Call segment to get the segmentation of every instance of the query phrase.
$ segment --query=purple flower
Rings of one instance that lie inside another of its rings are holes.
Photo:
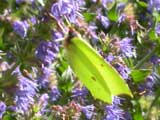
[[[19,81],[18,85],[18,89],[16,90],[15,101],[16,105],[15,108],[16,106],[16,111],[21,113],[23,114],[27,112],[31,104],[32,105],[34,102],[34,96],[36,95],[37,89],[37,85],[34,80],[30,80],[22,75],[20,72],[19,68],[17,68],[16,71],[13,72],[13,74],[17,74],[17,77]]]
[[[139,85],[139,89],[140,93],[143,92],[146,94],[144,95],[151,95],[153,92],[154,87],[155,83],[155,78],[154,80],[153,75],[152,77],[151,75],[147,77],[144,83]]]
[[[33,0],[16,0],[16,3],[19,4],[26,2],[31,2],[31,3],[35,1]]]
[[[150,60],[153,64],[158,65],[160,65],[160,57],[159,57],[155,55],[153,55]]]
[[[51,31],[52,33],[52,40],[59,39],[64,37],[63,33],[55,31]]]
[[[124,99],[116,96],[115,95],[112,103],[112,105],[116,105],[117,106],[121,105],[121,102],[125,100]]]
[[[82,89],[78,88],[75,88],[72,92],[73,95],[72,96],[73,98],[80,97],[84,97],[88,94],[88,90],[84,87],[80,88]]]
[[[105,120],[125,120],[124,115],[124,111],[117,106],[113,105],[110,105],[106,106],[105,110],[107,113],[107,114],[104,119]]]
[[[159,34],[160,36],[160,24],[158,24],[155,29],[155,30],[158,36]]]
[[[130,72],[129,68],[128,68],[125,66],[121,64],[118,63],[114,66],[116,69],[124,79],[128,79],[129,78],[129,74]]]
[[[108,62],[112,62],[115,58],[113,55],[109,54],[109,56],[108,54],[106,58],[105,58]]]
[[[2,119],[4,112],[5,114],[6,108],[6,104],[4,102],[0,101],[0,119]]]
[[[25,21],[20,21],[18,20],[13,23],[13,28],[16,33],[23,38],[26,37],[27,33],[27,31],[29,27],[28,23]]]
[[[93,115],[95,114],[94,111],[95,107],[92,105],[88,105],[86,106],[82,106],[81,109],[87,119],[92,119]]]
[[[55,102],[61,95],[60,92],[56,86],[54,87],[52,87],[50,94],[49,92],[50,100],[51,102]]]
[[[118,23],[121,23],[125,21],[126,19],[126,15],[125,14],[121,14],[119,18],[118,19]]]
[[[41,109],[36,113],[36,116],[41,116],[46,112],[47,112],[46,108],[48,104],[49,97],[47,93],[43,94],[42,94],[39,99],[38,103],[38,107]]]
[[[131,44],[132,39],[127,37],[125,38],[124,38],[118,43],[120,47],[121,52],[126,56],[129,57],[136,57],[135,47]]]
[[[102,4],[104,8],[105,6],[105,9],[108,3],[112,3],[114,1],[112,0],[102,0]]]
[[[127,3],[119,3],[117,6],[117,10],[120,12],[123,10],[126,4]]]
[[[115,96],[114,97],[113,101],[111,105],[107,105],[105,108],[106,116],[105,114],[104,120],[131,120],[129,116],[127,117],[128,114],[130,114],[126,112],[119,107],[120,104],[121,106],[121,102],[125,99]]]
[[[57,44],[53,41],[45,42],[47,41],[44,41],[40,42],[40,43],[36,51],[36,55],[38,59],[40,59],[42,63],[46,66],[51,65],[51,64],[55,59],[57,55],[57,53],[59,50],[59,48]]]
[[[160,0],[150,0],[149,3],[149,8],[154,8],[158,11],[160,11]]]
[[[32,24],[33,25],[37,24],[37,20],[36,17],[32,17],[31,19],[30,17],[30,20]]]
[[[51,8],[51,12],[53,15],[57,20],[57,21],[62,20],[62,18],[66,17],[70,22],[75,23],[76,18],[79,13],[80,15],[79,10],[80,10],[79,6],[79,2],[75,0],[59,0],[59,1],[53,4]]]
[[[110,23],[109,19],[107,17],[100,14],[97,16],[97,18],[101,23],[106,30],[109,26],[110,24]]]
[[[37,78],[37,82],[39,86],[40,89],[44,88],[42,89],[48,88],[49,84],[49,78],[51,74],[51,70],[46,67],[42,67],[42,75]]]

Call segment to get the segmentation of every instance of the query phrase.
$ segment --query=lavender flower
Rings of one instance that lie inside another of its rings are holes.
[[[129,120],[126,118],[124,118],[125,112],[118,106],[121,105],[121,100],[124,100],[122,98],[118,97],[115,96],[112,104],[105,107],[105,112],[107,113],[104,118],[104,120],[127,120],[125,119]]]
[[[50,100],[51,102],[55,102],[61,95],[60,92],[56,86],[54,87],[52,87],[50,94],[49,92]]]
[[[118,23],[121,23],[125,21],[126,19],[126,15],[125,14],[121,14],[119,18],[118,19]]]
[[[127,37],[125,38],[123,38],[119,43],[120,49],[123,54],[128,57],[136,57],[135,47],[131,44],[132,39]]]
[[[31,104],[32,105],[34,102],[34,97],[36,94],[37,88],[37,84],[32,80],[30,80],[22,75],[20,72],[19,68],[17,68],[16,71],[13,72],[13,74],[17,74],[17,77],[19,81],[18,86],[18,88],[16,92],[15,99],[16,106],[14,107],[16,107],[16,111],[21,113],[23,114],[27,112]]]
[[[19,4],[26,2],[34,3],[33,2],[35,1],[33,0],[16,0],[16,3]]]
[[[158,24],[155,29],[155,30],[158,36],[159,34],[160,36],[160,24]]]
[[[113,105],[108,105],[110,106],[106,106],[105,111],[106,109],[107,114],[104,119],[105,120],[125,120],[124,116],[123,118],[124,112],[124,111],[118,107]]]
[[[49,78],[51,74],[51,70],[46,67],[42,67],[42,75],[37,78],[37,82],[39,86],[40,89],[42,89],[45,88],[43,89],[48,88],[49,84]]]
[[[109,19],[107,17],[100,14],[98,14],[97,18],[101,23],[106,30],[109,26],[110,24],[110,23]]]
[[[123,10],[126,4],[127,3],[119,3],[117,6],[117,10],[120,12]]]
[[[94,111],[95,107],[92,105],[88,105],[86,106],[82,106],[81,109],[87,119],[92,119],[93,115],[94,115]]]
[[[55,59],[58,51],[59,51],[58,45],[54,42],[53,41],[51,42],[42,41],[42,43],[41,41],[36,51],[36,54],[37,58],[41,60],[41,61],[45,66],[49,66]]]
[[[28,28],[29,28],[29,26],[27,22],[28,21],[20,21],[18,20],[13,23],[13,28],[16,33],[23,38],[26,37]]]
[[[152,77],[151,75],[147,77],[144,84],[140,84],[139,87],[140,94],[141,92],[145,92],[145,95],[151,95],[153,92],[154,87],[155,83],[155,81],[153,77],[153,75]]]
[[[110,54],[108,55],[107,55],[105,59],[109,62],[111,62],[116,58],[112,55]]]
[[[36,116],[41,116],[46,112],[47,112],[46,108],[48,104],[49,97],[47,93],[43,94],[42,94],[39,99],[38,103],[38,107],[41,109],[36,113]]]
[[[4,112],[5,114],[6,108],[6,104],[4,102],[0,101],[0,119],[2,119]]]
[[[72,96],[73,98],[80,97],[84,97],[88,94],[88,90],[84,87],[80,89],[79,88],[75,88],[72,92],[73,95]]]
[[[63,33],[55,31],[52,30],[52,40],[59,39],[64,37]]]
[[[150,60],[153,64],[158,65],[160,65],[160,57],[159,57],[155,55],[153,55]]]
[[[114,1],[112,0],[102,0],[102,4],[104,8],[105,7],[106,8],[108,3],[112,3]]]
[[[160,11],[160,0],[150,0],[149,2],[149,6],[150,8],[154,8],[158,11]]]
[[[79,2],[78,2],[75,0],[59,0],[59,1],[53,4],[51,8],[51,12],[55,18],[59,21],[60,19],[61,21],[63,17],[66,17],[70,22],[75,23],[76,18],[79,13],[80,15],[79,10],[80,10],[79,6]]]
[[[120,74],[124,79],[128,79],[129,78],[129,74],[130,72],[129,68],[125,67],[125,66],[118,63],[115,65],[115,67]]]
[[[37,20],[36,17],[32,17],[31,19],[30,17],[30,21],[32,24],[33,25],[37,24]]]

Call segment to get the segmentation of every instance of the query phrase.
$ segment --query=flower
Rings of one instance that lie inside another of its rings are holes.
[[[49,85],[49,78],[51,74],[51,70],[46,67],[42,67],[42,75],[37,78],[37,82],[38,84],[40,89],[44,88],[44,89],[48,87]]]
[[[146,79],[144,83],[139,85],[139,89],[140,93],[145,93],[145,95],[151,95],[153,92],[154,87],[155,83],[155,80],[152,75],[149,75]]]
[[[97,18],[101,23],[106,30],[109,26],[110,24],[110,23],[109,19],[107,17],[100,14],[98,14]]]
[[[122,3],[124,2],[120,3],[117,5],[117,9],[120,13],[125,7],[126,3]]]
[[[51,103],[52,102],[54,102],[61,96],[60,92],[56,86],[52,87],[52,88],[49,94],[50,98]]]
[[[37,18],[36,17],[32,17],[29,19],[32,24],[33,25],[37,24]]]
[[[34,96],[36,95],[37,89],[37,85],[35,81],[34,80],[30,80],[22,75],[20,72],[19,68],[17,68],[13,73],[13,74],[17,74],[17,77],[19,81],[18,86],[17,84],[18,89],[16,91],[15,98],[14,102],[15,100],[16,105],[15,108],[16,106],[16,111],[21,113],[23,114],[27,112],[31,104],[32,105],[34,102]]]
[[[123,118],[124,112],[124,111],[118,107],[113,105],[108,105],[110,106],[106,106],[105,110],[107,113],[107,114],[104,119],[105,120],[125,120],[124,116]]]
[[[155,55],[153,55],[150,60],[154,65],[160,65],[160,57],[159,57]]]
[[[125,38],[123,38],[119,43],[121,52],[126,56],[129,57],[136,57],[135,47],[131,44],[132,39],[127,37]]]
[[[158,11],[160,11],[160,0],[150,0],[149,2],[149,6],[150,8],[154,8]]]
[[[125,14],[121,14],[119,18],[118,17],[118,22],[119,24],[125,21],[127,16]]]
[[[105,7],[106,8],[108,3],[112,3],[114,1],[112,0],[102,0],[102,4],[104,8]]]
[[[29,28],[29,26],[27,22],[28,21],[20,21],[18,20],[13,23],[13,28],[16,33],[23,38],[26,37],[28,28]]]
[[[84,97],[88,94],[88,90],[84,87],[83,88],[79,89],[81,88],[75,88],[72,92],[73,95],[72,96],[73,98],[78,97]]]
[[[120,104],[121,106],[121,102],[123,99],[119,97],[115,96],[111,105],[107,105],[105,108],[105,112],[107,113],[104,118],[104,120],[127,120],[125,119],[129,120],[128,119],[124,117],[125,113],[119,106]]]
[[[115,58],[112,54],[110,54],[105,57],[105,58],[108,62],[112,62]]]
[[[63,33],[56,31],[52,30],[51,33],[52,31],[52,40],[59,39],[64,37]]]
[[[49,97],[47,93],[45,93],[41,95],[38,101],[38,106],[40,109],[36,114],[36,116],[41,116],[46,112],[47,112],[46,108],[48,104]]]
[[[124,79],[128,79],[129,78],[129,74],[130,72],[129,68],[121,64],[117,63],[117,65],[116,63],[114,67],[116,68],[116,69]]]
[[[53,41],[48,41],[50,42],[44,41],[40,42],[40,43],[36,51],[36,57],[41,60],[42,63],[46,66],[52,65],[50,64],[55,60],[57,53],[59,50],[59,48],[57,44]]]
[[[26,2],[34,3],[33,2],[35,1],[33,0],[16,0],[16,3],[19,4]]]
[[[2,117],[6,110],[6,104],[4,102],[0,101],[0,119],[2,119]]]
[[[81,109],[87,119],[92,119],[92,118],[94,114],[94,109],[95,109],[94,105],[89,105],[85,106],[82,106]]]
[[[158,24],[155,29],[155,30],[158,36],[159,34],[160,36],[160,24]]]
[[[80,2],[79,2],[76,0],[59,0],[59,1],[53,4],[51,8],[51,12],[53,15],[57,20],[57,21],[62,20],[63,17],[66,17],[71,23],[75,23],[75,22],[77,15],[80,15],[79,10],[80,10],[79,5],[80,7]]]

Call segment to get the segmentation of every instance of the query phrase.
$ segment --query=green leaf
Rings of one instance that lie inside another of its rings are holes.
[[[0,31],[0,48],[3,49],[4,48],[3,39],[4,28],[1,28]]]
[[[79,36],[80,37],[75,37],[73,38],[68,41],[66,39],[65,43],[66,53],[69,65],[70,65],[73,71],[77,76],[90,91],[94,97],[104,101],[105,102],[112,103],[112,97],[116,95],[125,94],[132,96],[132,95],[126,83],[125,82],[115,69],[100,56],[88,43]]]
[[[151,71],[147,69],[143,69],[139,70],[135,70],[131,71],[131,74],[130,74],[134,81],[135,82],[140,82],[144,80],[150,73]]]
[[[87,22],[93,21],[93,20],[96,16],[96,14],[94,13],[90,13],[87,12],[83,13],[83,15],[85,19],[86,23]]]
[[[151,29],[149,32],[149,38],[152,40],[156,40],[157,39],[156,34],[154,29]]]
[[[142,7],[147,8],[147,6],[148,6],[146,2],[141,1],[137,0],[138,5],[140,5]]]
[[[116,4],[114,4],[114,6],[108,11],[107,15],[109,19],[116,22],[117,21],[119,16],[118,17],[118,13],[116,9]]]

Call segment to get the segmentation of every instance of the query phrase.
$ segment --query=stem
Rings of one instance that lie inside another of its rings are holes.
[[[141,67],[146,60],[147,60],[156,52],[157,48],[156,46],[152,51],[143,58],[135,65],[134,69],[137,69]]]
[[[150,113],[152,108],[156,103],[159,99],[160,95],[160,93],[159,95],[160,90],[158,90],[158,94],[155,96],[155,98],[150,105],[148,111],[146,115],[146,119],[149,118]]]

